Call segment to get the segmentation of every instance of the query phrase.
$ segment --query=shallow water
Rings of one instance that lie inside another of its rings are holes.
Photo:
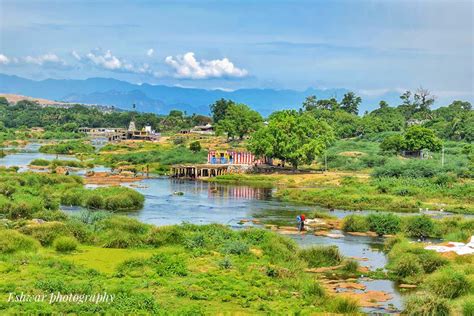
[[[170,179],[162,177],[144,180],[124,185],[133,188],[145,195],[145,204],[143,209],[129,214],[143,222],[158,225],[170,225],[185,222],[200,224],[218,223],[229,225],[235,228],[255,225],[251,222],[241,223],[241,220],[257,219],[263,222],[272,221],[285,223],[289,225],[296,225],[296,216],[301,213],[308,213],[321,208],[298,205],[279,201],[274,198],[272,189],[220,184],[196,181]],[[381,250],[383,240],[379,238],[363,237],[346,235],[342,238],[337,239],[321,236],[307,235],[288,235],[303,247],[315,245],[337,245],[344,256],[368,258],[367,262],[362,260],[361,265],[365,265],[372,269],[383,268],[388,260]],[[56,159],[56,155],[50,155],[37,152],[39,146],[31,145],[22,152],[9,155],[0,160],[0,165],[7,166],[20,166],[22,171],[27,170],[27,165],[33,160],[38,158],[51,160]],[[385,280],[365,281],[368,289],[384,290],[392,294],[393,299],[383,304],[385,308],[392,304],[398,309],[402,309],[402,298],[396,289],[393,282]],[[327,213],[342,218],[355,212],[339,210]],[[67,208],[67,212],[77,212],[78,208]],[[98,171],[105,171],[109,168],[99,167],[94,168]],[[70,156],[58,156],[62,159],[76,159]],[[369,312],[380,312],[380,309],[365,309]],[[177,193],[182,191],[183,195],[177,195]],[[91,189],[95,185],[88,185]]]

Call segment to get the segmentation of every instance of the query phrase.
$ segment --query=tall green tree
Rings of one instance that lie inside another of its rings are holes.
[[[407,130],[403,136],[403,149],[409,151],[420,151],[426,149],[433,151],[437,151],[441,149],[442,143],[440,139],[436,136],[434,131],[430,129],[421,126],[415,125],[407,129]]]
[[[306,98],[302,105],[304,111],[311,111],[317,109],[317,99],[315,95],[313,95],[306,97]]]
[[[228,107],[224,119],[221,119],[217,125],[217,131],[219,134],[223,133],[227,134],[227,137],[230,138],[239,137],[241,140],[246,135],[259,129],[263,124],[263,119],[259,113],[251,109],[245,104],[233,104]]]
[[[252,135],[249,141],[248,148],[256,155],[279,159],[284,162],[289,162],[296,169],[303,164],[310,164],[325,151],[327,147],[335,138],[332,128],[325,122],[316,120],[313,116],[307,113],[301,113],[291,110],[284,110],[272,114],[269,119],[268,125],[260,129]]]
[[[221,98],[221,99],[217,101],[210,105],[210,108],[213,120],[215,124],[219,123],[220,120],[224,119],[230,106],[235,105],[235,104],[232,100],[228,100]]]
[[[360,104],[362,101],[361,97],[356,95],[354,92],[349,92],[344,95],[344,96],[341,102],[340,108],[345,111],[352,114],[358,115],[358,108]]]

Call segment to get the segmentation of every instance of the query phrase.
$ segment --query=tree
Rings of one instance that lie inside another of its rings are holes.
[[[201,151],[201,145],[199,141],[195,141],[191,143],[190,144],[189,149],[194,152],[198,152]]]
[[[232,105],[236,105],[235,104],[232,100],[226,100],[222,98],[221,99],[217,101],[210,105],[210,108],[212,115],[213,120],[215,124],[219,123],[220,120],[224,119],[227,113],[228,108]]]
[[[440,139],[436,136],[434,131],[430,129],[416,125],[414,125],[407,129],[404,135],[403,149],[409,151],[420,151],[424,149],[427,149],[431,151],[437,151],[441,149],[442,144]]]
[[[334,98],[330,98],[332,99],[326,99],[318,100],[317,103],[317,109],[324,110],[336,111],[340,106],[336,99]]]
[[[317,100],[315,95],[311,95],[311,96],[306,97],[305,101],[303,103],[303,110],[306,111],[311,111],[317,109]]]
[[[345,111],[352,114],[358,115],[358,107],[362,101],[361,97],[357,96],[356,96],[354,92],[349,92],[344,95],[344,96],[341,102],[341,104],[340,108]]]
[[[305,113],[299,113],[293,110],[284,110],[272,114],[269,119],[268,125],[255,132],[250,138],[248,147],[255,155],[281,159],[284,163],[289,161],[295,170],[302,164],[310,164],[325,151],[327,147],[335,138],[332,128],[325,122],[316,120],[312,115]]]
[[[402,135],[400,134],[393,134],[395,135],[390,135],[384,138],[380,145],[380,148],[383,153],[390,154],[395,154],[399,153],[402,149],[404,145],[404,139]]]
[[[414,97],[414,103],[418,111],[427,112],[431,111],[430,110],[431,105],[435,102],[435,96],[431,95],[430,91],[421,87],[415,92]]]
[[[263,119],[259,113],[251,109],[247,105],[241,104],[231,104],[228,108],[224,119],[220,120],[217,126],[217,130],[218,134],[226,133],[228,138],[233,138],[237,135],[241,140],[246,135],[259,129],[263,124]]]
[[[379,107],[380,109],[384,109],[389,107],[389,105],[386,101],[382,100],[379,102]]]
[[[8,106],[9,104],[8,100],[4,97],[0,97],[0,105]]]

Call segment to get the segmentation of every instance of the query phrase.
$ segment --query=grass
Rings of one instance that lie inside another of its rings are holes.
[[[8,293],[17,291],[44,293],[54,292],[69,293],[96,293],[105,291],[116,296],[116,304],[79,304],[71,303],[53,304],[32,302],[8,304],[3,299],[0,305],[4,313],[30,313],[36,310],[51,313],[165,314],[172,313],[185,314],[190,312],[259,314],[264,313],[274,314],[282,311],[309,314],[323,312],[358,312],[357,304],[338,298],[337,303],[327,304],[327,300],[332,300],[313,276],[302,271],[310,264],[307,260],[293,255],[298,249],[292,240],[271,232],[258,229],[235,231],[220,225],[209,225],[199,226],[186,224],[178,226],[158,227],[142,224],[131,219],[125,223],[122,217],[110,215],[105,217],[80,217],[85,229],[95,233],[88,242],[81,242],[74,252],[59,253],[47,245],[21,252],[0,255],[0,296],[5,297]],[[103,242],[111,231],[117,235],[131,234],[141,240],[141,244],[130,244],[127,249],[103,248]],[[62,224],[68,226],[71,219],[67,219]],[[18,265],[17,261],[28,262]]]
[[[418,284],[417,291],[407,298],[404,314],[409,315],[470,315],[466,311],[471,311],[472,305],[474,274],[474,255],[454,256],[445,257],[433,251],[425,250],[422,244],[410,243],[405,238],[395,237],[388,242],[388,253],[389,263],[387,267],[389,271],[389,276],[402,283]]]

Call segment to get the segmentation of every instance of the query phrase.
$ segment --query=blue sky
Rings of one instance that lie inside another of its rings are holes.
[[[448,0],[374,1],[104,1],[48,1],[0,0],[0,72],[19,75],[32,79],[110,77],[137,83],[142,82],[190,87],[234,89],[252,87],[303,90],[309,87],[353,89],[363,95],[374,95],[424,86],[440,97],[473,100],[473,1]]]

